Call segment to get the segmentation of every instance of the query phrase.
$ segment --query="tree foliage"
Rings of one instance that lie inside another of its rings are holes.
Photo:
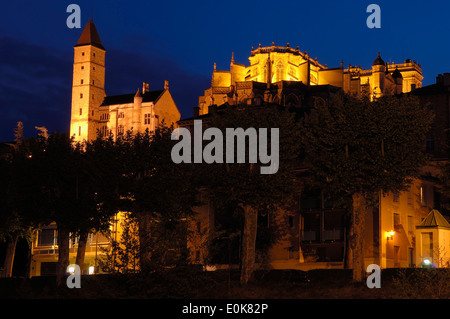
[[[427,160],[424,150],[425,136],[431,126],[432,114],[420,105],[418,99],[407,95],[383,97],[375,101],[359,99],[341,94],[336,94],[328,107],[315,107],[302,120],[301,141],[305,151],[306,159],[315,180],[326,192],[335,196],[353,197],[352,228],[352,240],[351,245],[354,255],[353,262],[359,264],[359,269],[354,265],[354,280],[361,281],[365,270],[360,268],[363,263],[363,250],[362,246],[365,214],[368,208],[373,206],[380,192],[400,191],[405,189]]]
[[[249,141],[246,140],[246,160],[242,163],[227,163],[224,158],[224,163],[207,164],[203,166],[206,185],[209,191],[211,199],[216,202],[227,203],[233,203],[240,214],[243,221],[241,249],[241,283],[247,283],[252,277],[256,256],[256,245],[258,218],[259,211],[269,212],[278,209],[291,201],[296,192],[295,164],[299,156],[299,130],[293,114],[276,105],[265,105],[260,107],[240,105],[228,108],[224,111],[216,113],[208,122],[208,126],[220,129],[223,136],[226,136],[226,128],[241,128],[245,131],[250,128],[267,128],[267,155],[274,151],[273,144],[278,142],[279,150],[279,164],[278,171],[274,174],[261,174],[260,167],[268,165],[260,162],[254,163],[249,163]],[[274,140],[270,128],[275,128],[279,130],[279,140]],[[263,146],[259,143],[258,147]]]

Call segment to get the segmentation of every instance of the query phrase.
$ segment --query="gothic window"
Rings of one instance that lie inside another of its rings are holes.
[[[281,81],[285,79],[284,75],[285,73],[285,68],[282,62],[280,60],[277,65],[276,74],[276,81]]]
[[[287,96],[285,101],[285,105],[289,107],[294,106],[298,107],[302,106],[300,104],[299,98],[294,94],[292,93]]]

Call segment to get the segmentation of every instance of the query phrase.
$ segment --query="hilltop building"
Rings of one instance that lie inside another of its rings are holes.
[[[422,74],[421,66],[407,58],[404,63],[385,63],[379,53],[373,62],[371,69],[366,70],[358,66],[350,65],[345,69],[342,61],[340,66],[331,68],[318,62],[317,58],[312,58],[309,53],[300,51],[298,47],[294,49],[289,46],[276,46],[273,42],[271,46],[265,47],[252,48],[249,59],[250,65],[246,66],[235,61],[232,53],[229,71],[225,70],[217,70],[215,63],[212,74],[211,87],[205,90],[203,95],[199,97],[198,115],[207,114],[209,105],[221,105],[225,103],[231,105],[243,103],[257,105],[265,101],[287,106],[294,105],[301,107],[305,105],[304,94],[305,88],[317,88],[331,86],[339,88],[346,93],[359,97],[366,95],[372,99],[386,95],[406,93],[422,86]]]
[[[78,41],[74,47],[73,77],[70,134],[77,141],[90,141],[96,138],[100,132],[104,137],[111,133],[116,136],[132,129],[135,132],[145,131],[146,129],[153,130],[163,121],[168,125],[176,123],[180,118],[180,113],[169,91],[169,82],[165,81],[163,89],[150,91],[148,83],[143,83],[142,90],[137,87],[137,92],[123,95],[116,95],[108,96],[105,91],[105,75],[106,67],[105,60],[106,50],[101,41],[94,22],[90,19],[86,25]]]

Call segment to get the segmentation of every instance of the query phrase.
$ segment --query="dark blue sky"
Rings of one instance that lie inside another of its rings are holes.
[[[448,21],[450,2],[433,0],[425,1],[410,0],[394,1],[362,0],[321,1],[280,0],[274,1],[192,1],[133,1],[93,0],[74,0],[18,1],[0,4],[0,141],[12,140],[17,121],[24,122],[27,136],[36,135],[35,126],[45,126],[51,131],[66,131],[69,127],[73,53],[73,46],[80,36],[82,29],[68,29],[66,7],[72,3],[80,5],[83,28],[93,11],[93,18],[107,52],[106,65],[106,93],[110,95],[135,92],[143,81],[150,82],[150,89],[162,89],[165,78],[170,81],[170,89],[183,117],[191,116],[193,107],[197,104],[198,98],[209,85],[214,61],[219,69],[228,69],[232,51],[236,61],[247,65],[251,46],[289,43],[293,47],[298,46],[330,67],[339,66],[341,59],[346,67],[349,63],[369,69],[379,50],[385,61],[403,62],[407,57],[423,65],[424,85],[434,84],[437,73],[450,72],[450,43],[448,39],[450,28]],[[381,6],[381,29],[368,29],[366,8],[371,2]]]

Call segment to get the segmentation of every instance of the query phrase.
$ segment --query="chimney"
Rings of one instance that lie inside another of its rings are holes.
[[[143,82],[142,94],[146,94],[144,93],[149,92],[149,83]]]
[[[200,108],[197,106],[198,107],[193,107],[193,117],[195,118],[199,117]]]
[[[167,80],[165,80],[164,85],[164,89],[167,90],[169,89],[169,81]]]

